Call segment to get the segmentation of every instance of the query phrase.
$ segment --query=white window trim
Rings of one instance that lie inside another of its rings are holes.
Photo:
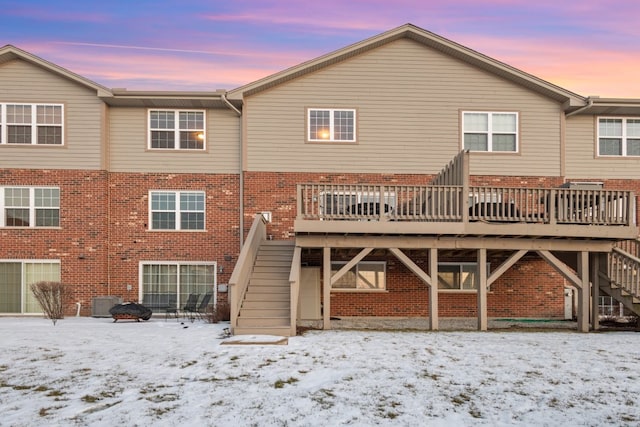
[[[147,110],[147,149],[155,151],[176,151],[199,152],[207,150],[207,136],[206,132],[207,126],[207,119],[206,110],[190,109],[173,109],[151,108]],[[158,148],[152,147],[152,131],[169,131],[172,129],[155,128],[151,128],[151,111],[172,112],[174,115],[174,120],[175,128],[173,129],[174,135],[174,148]],[[203,126],[202,130],[181,129],[179,123],[179,112],[198,112],[203,114]],[[201,132],[201,138],[203,142],[201,149],[180,148],[180,131],[190,131],[197,132]]]
[[[9,102],[7,103],[0,103],[0,124],[1,128],[0,135],[0,145],[13,146],[30,146],[34,145],[38,146],[55,147],[60,147],[65,145],[65,113],[64,104],[48,103],[15,103]],[[31,106],[31,124],[20,124],[23,126],[31,125],[31,144],[24,144],[8,143],[8,126],[16,125],[17,124],[7,122],[7,105],[26,105]],[[37,138],[38,133],[37,130],[38,126],[59,126],[61,129],[61,144],[37,144]],[[61,107],[61,124],[41,124],[37,123],[37,106],[56,107]]]
[[[596,125],[597,137],[596,142],[597,156],[600,157],[610,158],[631,157],[636,158],[640,156],[627,154],[628,139],[627,130],[627,120],[640,120],[640,117],[628,117],[598,116]],[[622,134],[620,137],[622,140],[622,154],[619,155],[603,154],[600,153],[600,138],[613,138],[615,137],[600,136],[600,120],[605,119],[622,120]],[[630,139],[640,139],[640,137],[634,137]]]
[[[177,280],[176,284],[177,288],[177,295],[180,295],[180,266],[188,265],[205,266],[213,266],[214,268],[213,282],[212,287],[213,297],[210,303],[211,304],[215,305],[217,301],[217,279],[218,269],[216,261],[167,261],[141,260],[139,263],[138,296],[138,301],[142,301],[144,292],[144,265],[173,265],[177,266]],[[184,304],[185,301],[181,301],[179,307]]]
[[[59,202],[61,202],[62,195],[59,187],[37,186],[2,186],[0,189],[0,227],[16,229],[29,229],[33,228],[44,229],[55,229],[60,228],[61,215],[60,214],[61,210],[60,203],[57,208],[59,213],[59,224],[56,226],[36,226],[36,209],[56,209],[53,207],[35,207],[35,189],[58,189],[60,197]],[[29,191],[29,227],[7,226],[6,224],[5,199],[5,190],[6,188],[28,189]]]
[[[355,143],[357,140],[357,113],[355,109],[343,108],[307,108],[307,118],[306,137],[308,142],[343,143]],[[311,111],[329,111],[330,113],[329,138],[311,138],[310,132],[311,122]],[[335,135],[334,112],[338,111],[353,112],[353,139],[335,139]]]
[[[465,142],[464,138],[466,133],[480,133],[487,134],[487,150],[485,151],[471,150],[475,153],[487,153],[510,154],[519,153],[519,144],[520,140],[519,135],[520,130],[519,123],[519,113],[512,111],[462,111],[461,122],[462,131],[461,134],[461,147],[463,150],[465,146]],[[516,127],[515,132],[495,132],[495,134],[502,135],[515,135],[515,151],[494,151],[492,146],[493,144],[493,121],[492,116],[495,114],[511,114],[515,116],[515,125]],[[467,132],[465,128],[465,114],[488,114],[488,127],[487,132],[469,131]]]
[[[361,261],[356,264],[356,268],[361,265],[383,265],[384,281],[384,286],[381,288],[373,289],[351,288],[337,288],[331,287],[331,292],[366,292],[364,293],[388,292],[386,287],[387,281],[387,261]],[[331,265],[339,265],[343,266],[348,263],[345,261],[331,261]]]
[[[25,292],[30,290],[26,289],[27,285],[25,281],[25,264],[56,264],[60,267],[61,263],[59,259],[0,259],[0,263],[17,263],[21,264],[21,276],[20,313],[12,313],[10,314],[38,315],[42,315],[42,312],[26,312],[26,301],[24,298]],[[60,274],[62,274],[61,268],[59,268]]]
[[[460,268],[464,266],[475,266],[477,271],[478,262],[438,262],[438,267],[443,266],[457,266]],[[438,286],[438,291],[438,292],[449,293],[477,293],[477,288],[471,289],[465,289],[461,288],[455,289],[443,289]],[[487,276],[489,276],[490,270],[490,264],[488,261],[486,264]],[[438,268],[438,274],[440,274],[440,268]],[[438,280],[438,285],[439,285],[439,278]]]
[[[150,190],[148,198],[148,230],[156,232],[170,232],[174,231],[189,232],[206,232],[206,226],[207,222],[206,213],[206,194],[204,191],[196,190]],[[189,213],[201,211],[196,211],[188,210],[182,211],[180,208],[180,195],[185,193],[198,193],[203,195],[203,200],[204,204],[202,212],[203,214],[204,227],[201,229],[181,229],[181,218],[182,212]],[[165,210],[160,210],[154,211],[152,208],[152,193],[170,193],[175,195],[175,210],[171,211]],[[153,212],[174,212],[176,221],[175,228],[169,229],[159,229],[153,228]]]

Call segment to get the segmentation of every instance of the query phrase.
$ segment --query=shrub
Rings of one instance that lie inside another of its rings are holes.
[[[64,319],[64,303],[67,297],[67,291],[64,285],[59,282],[41,281],[31,285],[31,289],[37,301],[39,302],[46,317],[52,320],[54,327],[58,319]]]
[[[222,321],[230,321],[230,305],[226,302],[219,302],[214,306],[210,306],[207,311],[205,318],[206,321],[210,323],[218,323]]]

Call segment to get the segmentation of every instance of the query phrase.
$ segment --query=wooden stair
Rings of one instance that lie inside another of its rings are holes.
[[[638,256],[640,246],[637,240],[634,245],[628,245],[622,248],[615,248],[613,252],[608,255],[607,272],[600,272],[600,278],[605,280],[600,280],[600,290],[605,294],[612,297],[626,308],[640,317],[640,259]]]
[[[237,324],[234,330],[234,335],[268,335],[291,336],[291,314],[289,274],[295,245],[293,241],[263,241],[260,246],[245,295],[237,319]]]

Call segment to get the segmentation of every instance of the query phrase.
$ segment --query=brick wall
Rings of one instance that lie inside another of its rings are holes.
[[[61,268],[61,282],[71,289],[70,303],[66,311],[70,314],[76,311],[76,301],[82,304],[82,314],[90,314],[92,296],[105,294],[107,287],[107,228],[105,220],[108,206],[107,193],[107,176],[105,171],[58,170],[32,170],[0,169],[0,186],[56,186],[60,188],[60,228],[39,229],[35,228],[8,228],[0,229],[1,248],[0,259],[36,260],[60,260]]]
[[[517,317],[544,318],[564,318],[564,279],[557,271],[534,253],[530,253],[504,273],[490,288],[487,299],[488,313],[490,317],[512,318]],[[350,292],[340,291],[331,293],[331,316],[349,316],[427,317],[429,302],[428,287],[423,283],[398,260],[390,254],[386,256],[379,254],[365,259],[387,260],[386,292]],[[438,308],[440,317],[477,317],[477,293],[470,291],[439,291]],[[309,265],[321,266],[320,250],[312,250],[302,260]],[[428,258],[427,254],[409,254],[412,260],[424,270],[428,272]],[[496,268],[506,259],[500,256],[487,259],[492,270]],[[454,262],[457,258],[447,255],[447,251],[439,251],[439,262]],[[472,262],[476,260],[467,256],[457,259],[460,262]],[[332,261],[349,258],[333,254]]]
[[[71,297],[66,313],[75,314],[77,301],[82,305],[82,315],[91,315],[92,297],[111,295],[122,297],[124,301],[138,299],[139,261],[215,261],[223,270],[217,272],[217,283],[227,283],[239,252],[238,175],[168,174],[142,174],[108,173],[103,171],[53,170],[35,171],[31,170],[1,169],[0,174],[0,186],[60,186],[61,202],[60,211],[61,223],[59,229],[0,229],[1,246],[0,259],[42,259],[61,260],[61,282],[71,288]],[[206,232],[162,232],[148,231],[148,195],[150,189],[197,190],[206,191]],[[226,293],[218,295],[219,301],[226,301]]]
[[[227,283],[231,274],[239,252],[239,180],[237,175],[215,174],[158,174],[112,173],[110,180],[111,204],[109,265],[110,287],[112,295],[122,296],[126,300],[138,299],[139,261],[205,261],[218,263],[217,283]],[[183,190],[206,191],[206,231],[149,231],[149,190]],[[220,301],[226,300],[226,294],[219,294]],[[127,285],[132,285],[132,291],[127,291]]]

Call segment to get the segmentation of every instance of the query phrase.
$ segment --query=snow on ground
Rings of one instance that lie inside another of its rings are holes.
[[[579,333],[572,331],[421,332],[411,331],[313,331],[289,339],[287,345],[221,345],[220,335],[227,324],[185,323],[155,319],[141,323],[91,318],[66,318],[53,326],[52,321],[40,318],[0,318],[0,426],[104,426],[123,425],[276,426],[401,425],[414,426],[565,426],[638,425],[640,418],[640,332]]]

